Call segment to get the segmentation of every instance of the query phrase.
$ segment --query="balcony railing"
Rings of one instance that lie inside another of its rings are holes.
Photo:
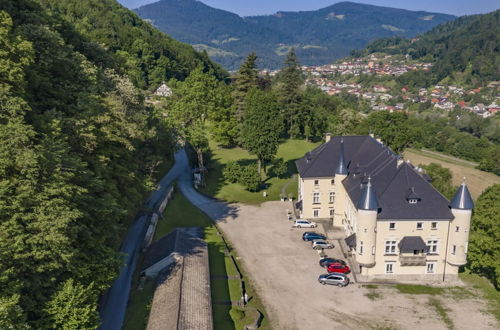
[[[401,255],[400,253],[399,260],[402,266],[425,266],[426,264],[426,255]]]

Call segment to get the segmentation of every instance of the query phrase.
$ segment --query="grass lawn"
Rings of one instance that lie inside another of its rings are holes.
[[[242,310],[240,308],[213,303],[216,302],[238,300],[242,297],[239,280],[223,278],[227,276],[237,276],[238,272],[229,255],[224,254],[225,245],[216,228],[207,216],[195,207],[180,193],[176,192],[166,208],[162,219],[159,220],[154,239],[157,240],[167,234],[173,229],[177,227],[196,226],[203,227],[205,231],[205,240],[208,246],[210,274],[214,278],[211,282],[212,312],[215,329],[227,330],[242,329],[254,320],[254,314],[249,310]],[[144,283],[143,290],[137,290],[139,266],[135,274],[123,329],[128,330],[138,330],[145,329],[156,284],[155,280],[148,280]],[[263,311],[265,310],[257,297],[249,305]],[[251,287],[247,283],[247,291],[256,296]]]
[[[453,176],[453,184],[457,186],[461,184],[463,177],[466,177],[469,189],[474,199],[475,199],[488,187],[496,183],[500,184],[500,177],[492,173],[485,172],[474,168],[469,162],[465,161],[445,155],[439,155],[439,153],[433,152],[428,152],[424,150],[407,149],[404,153],[404,158],[410,160],[415,165],[421,164],[426,165],[430,163],[438,163],[444,167],[449,168]]]
[[[436,295],[441,294],[445,291],[444,290],[443,288],[426,286],[425,285],[403,284],[397,284],[394,286],[400,293],[411,294],[423,294]]]
[[[500,321],[500,291],[497,291],[491,283],[487,279],[475,274],[466,273],[462,273],[458,276],[465,282],[471,284],[474,288],[479,290],[482,294],[484,298],[488,301],[489,310],[499,323]]]
[[[239,148],[221,148],[213,142],[209,143],[212,151],[212,158],[209,166],[209,173],[206,179],[206,186],[199,190],[204,193],[229,202],[240,202],[248,204],[258,204],[270,200],[279,200],[282,187],[292,179],[292,175],[296,173],[294,161],[303,156],[307,152],[319,145],[319,143],[313,143],[302,140],[288,140],[280,144],[277,154],[277,158],[283,158],[287,164],[288,172],[285,178],[280,179],[275,177],[267,178],[263,181],[267,187],[258,192],[251,192],[247,191],[239,184],[229,184],[225,183],[222,177],[222,170],[226,163],[230,161],[238,161],[245,164],[256,162],[256,157],[249,154],[246,150]],[[291,193],[296,197],[296,184],[292,183],[287,189],[287,193]],[[263,197],[263,191],[267,192],[268,197]]]

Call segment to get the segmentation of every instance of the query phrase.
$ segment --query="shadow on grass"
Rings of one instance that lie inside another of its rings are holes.
[[[224,252],[225,248],[222,239],[218,234],[214,227],[207,227],[205,234],[206,240],[208,244],[209,257],[210,263],[209,263],[211,278],[211,288],[212,310],[214,325],[216,329],[230,330],[235,329],[235,325],[230,315],[232,307],[222,303],[231,301],[231,296],[229,288],[227,276],[229,275],[226,266],[226,256]]]
[[[224,188],[229,185],[224,179],[223,174],[223,170],[226,164],[221,163],[220,159],[213,157],[209,164],[209,171],[205,179],[205,186],[200,188],[199,191],[204,194],[215,197],[220,195]],[[283,175],[278,177],[274,174],[272,164],[267,165],[267,174],[261,186],[257,192],[261,192],[265,190],[269,190],[275,183],[271,181],[278,180],[282,180],[291,179],[297,172],[295,162],[298,158],[286,161],[287,172]],[[245,159],[247,158],[235,161],[241,166],[245,166],[256,163],[256,159]],[[234,202],[231,199],[227,202]],[[238,200],[234,200],[234,201],[238,202]],[[241,189],[244,190],[243,186]]]

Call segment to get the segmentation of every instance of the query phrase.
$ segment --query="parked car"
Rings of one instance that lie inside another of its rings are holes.
[[[319,283],[323,284],[323,285],[327,284],[332,285],[336,285],[340,287],[344,287],[348,285],[350,281],[349,280],[349,279],[345,274],[341,273],[330,273],[328,274],[324,274],[320,275],[318,279]]]
[[[324,240],[327,238],[323,235],[315,232],[306,232],[302,235],[302,239],[305,241],[310,241],[318,239],[322,239]]]
[[[317,224],[314,222],[302,219],[298,219],[296,220],[295,220],[293,225],[292,226],[292,227],[301,228],[313,228],[317,227]]]
[[[320,259],[319,264],[322,267],[327,267],[331,264],[335,263],[339,263],[343,265],[346,265],[346,263],[345,261],[340,259],[330,258],[326,257],[328,258],[324,258]]]
[[[317,239],[319,240],[313,240],[312,243],[312,248],[315,249],[330,249],[334,248],[334,245],[325,240],[321,239]]]
[[[341,264],[342,263],[332,263],[334,264],[330,264],[327,268],[328,273],[342,273],[346,274],[350,273],[350,269],[349,266]]]

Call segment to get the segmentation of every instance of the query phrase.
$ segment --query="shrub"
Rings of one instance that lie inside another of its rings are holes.
[[[225,180],[230,183],[235,183],[239,181],[242,170],[242,168],[237,162],[233,161],[229,161],[224,168],[222,173]]]
[[[230,315],[233,320],[237,321],[242,320],[245,316],[245,312],[243,310],[234,308],[230,310]]]
[[[288,172],[287,164],[284,162],[283,158],[278,158],[274,160],[272,170],[274,176],[281,178]]]
[[[248,191],[250,191],[254,192],[259,190],[261,183],[261,177],[255,164],[251,164],[243,167],[242,166],[240,176],[238,182],[244,186]]]

